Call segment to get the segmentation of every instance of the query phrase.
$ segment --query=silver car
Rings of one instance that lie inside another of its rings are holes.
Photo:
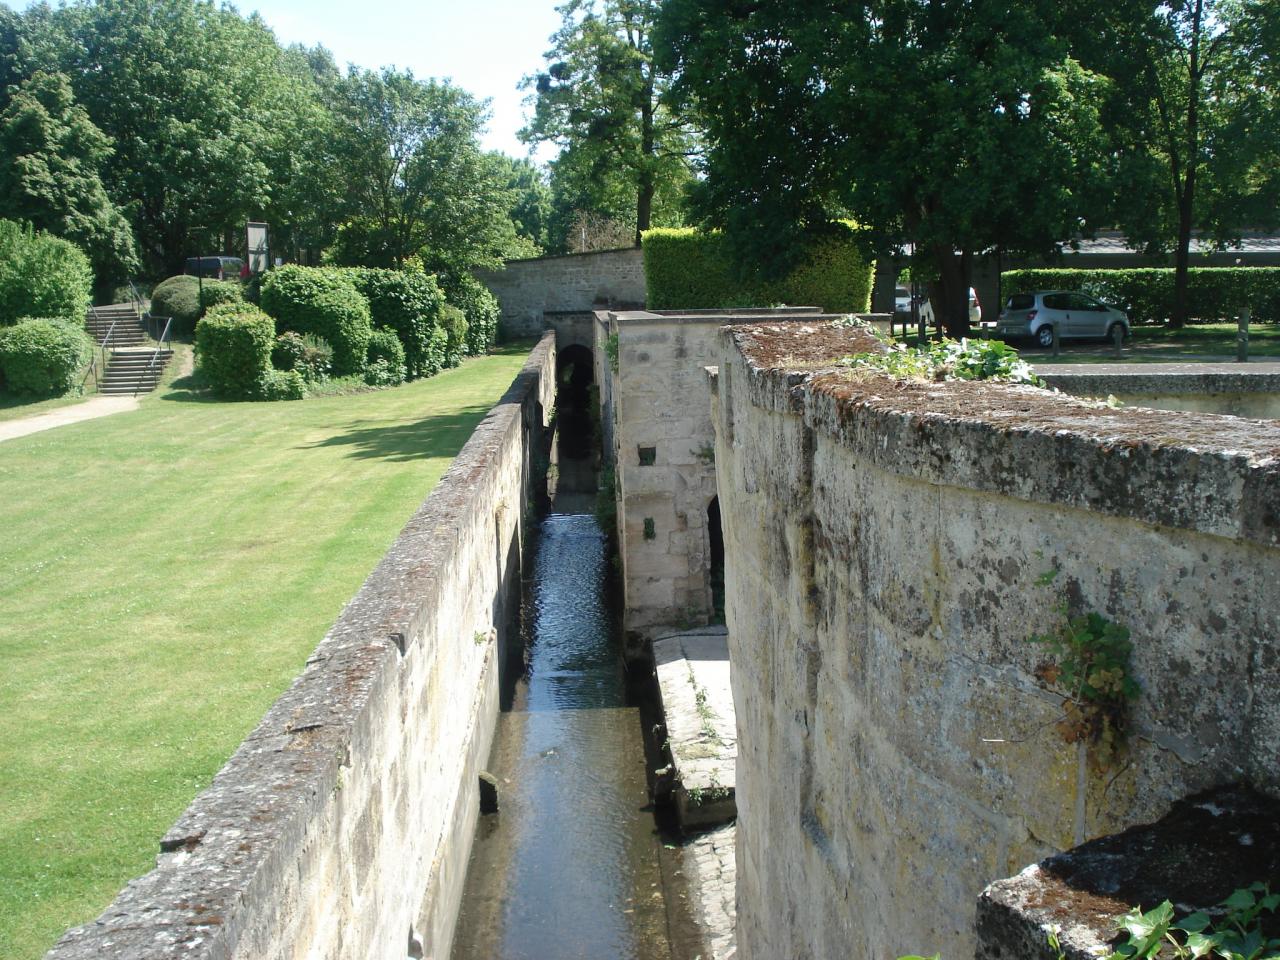
[[[1115,329],[1119,327],[1126,338],[1130,331],[1128,318],[1124,312],[1083,293],[1071,291],[1049,291],[1015,294],[1009,297],[997,323],[997,335],[1003,338],[1032,337],[1042,348],[1053,345],[1053,323],[1058,323],[1060,339],[1113,337]]]

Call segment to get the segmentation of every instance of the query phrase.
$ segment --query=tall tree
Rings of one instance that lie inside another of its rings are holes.
[[[90,121],[86,112],[74,99],[68,78],[59,73],[38,72],[17,88],[0,118],[0,218],[29,221],[36,227],[76,243],[88,256],[100,281],[125,279],[137,265],[133,237],[125,217],[108,197],[99,172],[112,152],[108,138]]]
[[[525,142],[554,142],[571,152],[575,174],[589,173],[588,179],[602,195],[614,182],[625,182],[634,201],[635,244],[652,223],[655,196],[664,182],[687,180],[696,142],[690,126],[667,107],[663,99],[670,77],[655,66],[651,35],[661,0],[571,0],[558,8],[563,23],[546,55],[547,71],[524,79],[522,87],[533,91],[534,117],[520,133]]]
[[[495,153],[495,163],[499,164],[505,172],[506,181],[505,185],[513,194],[513,204],[510,215],[518,235],[528,240],[537,249],[530,255],[535,255],[547,246],[549,224],[552,211],[552,192],[544,171],[529,158],[514,158]]]
[[[70,77],[77,98],[95,124],[114,141],[115,151],[103,176],[113,197],[128,199],[135,235],[151,269],[175,272],[185,256],[218,247],[268,204],[272,179],[268,161],[281,117],[289,113],[288,88],[281,85],[280,49],[269,29],[256,17],[244,19],[231,8],[190,0],[81,0],[68,6],[42,12],[27,21],[40,33],[32,41],[40,61],[55,64]]]
[[[1129,238],[1152,251],[1173,249],[1175,269],[1175,295],[1171,325],[1180,326],[1186,321],[1190,246],[1195,230],[1220,246],[1238,240],[1242,226],[1274,227],[1280,214],[1280,158],[1275,129],[1277,114],[1276,61],[1280,54],[1280,5],[1271,0],[1134,0],[1099,6],[1087,23],[1079,49],[1092,65],[1114,76],[1114,97],[1108,112],[1119,191],[1116,219]]]
[[[972,256],[998,243],[1013,251],[1041,252],[1091,226],[1100,138],[1097,104],[1106,83],[1071,59],[1057,28],[1065,12],[1055,0],[859,0],[795,0],[785,5],[736,0],[667,0],[658,29],[659,64],[679,74],[674,92],[708,130],[705,176],[694,192],[695,211],[702,221],[724,229],[744,260],[774,274],[792,265],[802,233],[819,231],[834,216],[850,215],[869,229],[879,249],[914,244],[917,269],[934,275],[935,310],[952,336],[968,332],[967,292]]]
[[[459,271],[480,265],[498,266],[505,255],[530,249],[519,244],[510,214],[514,201],[503,159],[483,153],[478,140],[486,116],[484,104],[449,82],[415,80],[411,72],[388,69],[373,71],[352,68],[339,87],[336,105],[336,149],[348,185],[347,208],[350,214],[335,248],[336,260],[398,265],[411,256],[420,256],[429,269]]]

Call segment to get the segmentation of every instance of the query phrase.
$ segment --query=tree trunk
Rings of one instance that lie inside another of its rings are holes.
[[[651,222],[652,204],[655,191],[655,178],[652,161],[655,153],[654,113],[655,109],[654,84],[651,68],[646,80],[641,108],[641,150],[640,165],[637,177],[637,221],[634,245],[640,247],[643,232],[649,229]]]
[[[1189,249],[1191,237],[1192,215],[1191,173],[1189,170],[1187,188],[1178,203],[1179,220],[1175,259],[1174,293],[1172,311],[1168,326],[1177,329],[1183,328],[1187,320],[1188,309]]]
[[[938,279],[930,284],[930,297],[936,318],[946,335],[953,338],[967,337],[970,333],[968,309],[968,295],[969,283],[966,268],[967,253],[957,256],[949,246],[939,245],[932,248]]]

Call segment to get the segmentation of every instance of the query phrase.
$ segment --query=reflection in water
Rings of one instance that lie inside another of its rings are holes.
[[[618,644],[605,597],[606,545],[592,516],[553,514],[542,522],[534,561],[532,594],[528,611],[528,669],[516,692],[513,710],[501,715],[489,768],[500,780],[500,813],[482,819],[469,871],[454,952],[455,960],[566,960],[570,958],[655,960],[670,957],[659,863],[660,841],[649,811],[639,710],[628,706]]]

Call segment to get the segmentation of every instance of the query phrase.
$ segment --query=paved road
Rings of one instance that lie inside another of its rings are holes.
[[[0,423],[0,442],[60,426],[136,409],[139,403],[136,397],[99,396],[81,403],[65,407],[46,413]]]

